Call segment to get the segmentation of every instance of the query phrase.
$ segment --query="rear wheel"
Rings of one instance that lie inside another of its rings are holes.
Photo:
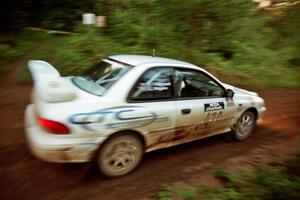
[[[241,141],[249,137],[255,127],[256,123],[256,118],[253,112],[249,111],[247,111],[243,113],[238,120],[232,131],[226,135],[226,138],[232,140],[232,139],[236,140]]]
[[[113,178],[122,176],[127,174],[133,171],[137,167],[141,160],[143,155],[143,147],[142,143],[139,138],[133,135],[129,134],[125,134],[123,135],[119,135],[111,138],[106,142],[103,145],[98,155],[97,162],[98,167],[102,174],[108,177]]]

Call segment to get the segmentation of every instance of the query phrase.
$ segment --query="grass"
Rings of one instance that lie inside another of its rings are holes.
[[[213,169],[212,171],[216,178],[226,182],[225,186],[217,188],[214,188],[203,185],[187,185],[180,188],[176,188],[170,185],[162,184],[160,191],[155,194],[156,199],[163,200],[179,199],[186,200],[284,200],[299,199],[300,195],[300,171],[299,167],[300,161],[300,151],[299,151],[284,163],[275,166],[267,165],[257,166],[256,170],[252,173],[232,174],[223,169],[217,168]]]

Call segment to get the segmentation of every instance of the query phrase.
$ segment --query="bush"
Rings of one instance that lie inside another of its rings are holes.
[[[56,29],[72,31],[79,34],[72,36],[62,37],[46,34],[27,33],[26,38],[22,40],[22,33],[10,40],[17,44],[15,49],[2,43],[0,47],[1,58],[12,58],[12,60],[5,60],[2,65],[9,66],[6,62],[11,62],[19,53],[38,58],[53,61],[66,73],[73,73],[73,66],[75,74],[82,70],[78,67],[85,68],[85,64],[96,61],[108,55],[117,54],[142,54],[162,56],[184,60],[201,66],[224,78],[223,81],[242,86],[271,87],[300,87],[300,69],[300,39],[300,4],[296,4],[277,9],[265,10],[256,9],[256,4],[248,0],[220,0],[216,1],[208,0],[130,0],[112,1],[104,0],[100,1],[88,0],[83,2],[71,0],[62,1],[52,0],[47,2],[33,1],[19,2],[16,10],[14,5],[15,1],[11,1],[4,10],[4,30],[19,30],[25,26],[35,26],[50,29]],[[101,29],[88,26],[79,25],[83,12],[93,12],[97,15],[107,15],[107,26]],[[279,2],[288,2],[288,0],[283,0]],[[59,41],[59,46],[55,40]]]
[[[231,183],[226,185],[226,187],[216,188],[200,185],[190,185],[180,188],[175,188],[169,185],[163,185],[160,191],[156,196],[157,199],[178,199],[191,200],[195,199],[208,200],[212,199],[221,200],[284,200],[299,199],[300,195],[300,176],[299,172],[300,154],[300,150],[296,155],[292,157],[282,166],[277,166],[275,169],[270,166],[258,166],[254,172],[249,174],[244,174],[234,175],[222,169],[218,168],[213,169],[215,176],[223,181]]]
[[[20,55],[21,53],[15,49],[11,47],[8,45],[4,44],[0,44],[0,59],[2,60],[4,59],[9,60],[14,58]]]
[[[74,75],[79,74],[85,70],[92,65],[91,59],[86,55],[79,50],[75,48],[69,47],[63,47],[65,48],[58,49],[58,50],[55,55],[52,63],[58,70],[63,75]]]
[[[300,176],[295,176],[291,179],[286,175],[282,169],[272,169],[269,167],[257,167],[256,171],[255,171],[254,175],[250,176],[248,180],[250,184],[248,186],[252,191],[247,190],[246,195],[253,195],[253,193],[257,193],[255,195],[261,199],[272,200],[274,199],[283,200],[297,199],[300,195]],[[247,185],[244,186],[247,187]]]

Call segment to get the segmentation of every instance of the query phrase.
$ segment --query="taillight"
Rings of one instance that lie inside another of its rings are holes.
[[[49,131],[50,132],[57,134],[68,134],[70,133],[70,129],[66,126],[63,124],[62,123],[51,120],[46,119],[39,117],[37,119],[37,124],[38,124],[42,127]]]

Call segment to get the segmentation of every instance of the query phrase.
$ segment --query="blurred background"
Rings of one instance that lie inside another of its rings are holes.
[[[87,0],[83,1],[73,0],[2,0],[0,10],[0,105],[1,111],[0,122],[0,199],[98,199],[189,199],[258,200],[300,199],[300,153],[299,149],[300,109],[300,0]],[[38,59],[49,61],[64,75],[75,75],[87,69],[94,63],[107,56],[117,54],[146,54],[173,58],[193,63],[206,69],[222,81],[258,92],[266,100],[267,112],[263,122],[249,139],[241,143],[227,142],[222,138],[214,137],[146,154],[140,168],[130,175],[118,179],[110,180],[102,178],[89,165],[71,164],[56,164],[44,162],[32,156],[27,146],[24,130],[24,109],[30,103],[31,79],[26,67],[27,60]]]
[[[162,56],[185,60],[205,68],[225,82],[250,88],[264,88],[268,87],[289,88],[300,87],[300,4],[297,0],[220,0],[216,1],[206,0],[90,0],[83,1],[69,0],[50,0],[46,1],[32,0],[4,0],[1,4],[0,18],[1,22],[0,47],[0,76],[6,75],[20,60],[37,59],[42,59],[51,63],[64,74],[76,74],[89,67],[93,63],[108,55],[119,54],[142,54]],[[19,79],[29,79],[25,67],[19,74]],[[84,13],[93,13],[87,16],[83,19]]]
[[[300,199],[300,153],[299,149],[300,107],[300,1],[293,0],[82,0],[2,0],[0,10],[0,105],[1,111],[0,122],[0,199],[98,199],[173,199],[274,200]],[[118,179],[110,180],[102,178],[88,165],[78,165],[56,164],[44,162],[32,156],[28,148],[24,131],[24,109],[29,104],[32,86],[26,66],[29,59],[39,59],[49,61],[64,75],[77,75],[104,57],[117,54],[142,54],[162,56],[183,60],[203,67],[225,82],[256,91],[266,100],[267,112],[263,122],[249,139],[241,143],[228,143],[221,137],[214,137],[146,154],[140,168],[130,175]]]

